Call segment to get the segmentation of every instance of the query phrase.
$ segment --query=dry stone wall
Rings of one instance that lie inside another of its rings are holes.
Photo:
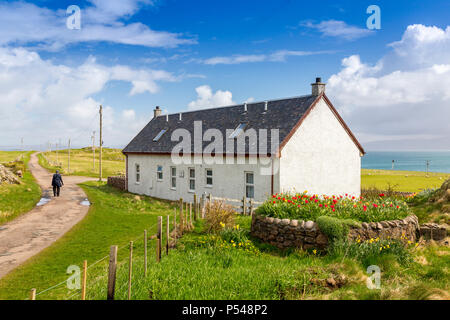
[[[312,221],[303,221],[259,216],[255,215],[252,220],[251,235],[265,242],[271,244],[281,249],[292,247],[307,249],[315,248],[320,249],[325,249],[328,244],[328,237],[321,231],[316,223]],[[367,223],[362,223],[360,227],[351,227],[349,231],[348,238],[352,240],[361,239],[362,241],[374,238],[386,239],[387,238],[398,239],[405,237],[411,241],[415,241],[419,234],[419,226],[418,219],[415,215],[411,215],[402,220],[397,220]]]
[[[126,177],[124,176],[112,176],[107,178],[107,184],[117,188],[123,191],[127,190],[126,189]]]

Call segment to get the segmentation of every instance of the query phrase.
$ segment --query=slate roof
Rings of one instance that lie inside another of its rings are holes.
[[[224,138],[223,145],[224,153],[231,153],[226,148],[226,130],[234,130],[241,123],[247,123],[245,130],[246,131],[252,128],[259,132],[259,129],[267,129],[268,140],[267,150],[270,154],[271,147],[270,143],[271,139],[270,133],[270,129],[279,129],[279,143],[282,143],[296,126],[302,117],[313,103],[319,97],[311,95],[298,97],[268,101],[268,110],[264,111],[265,102],[251,103],[247,103],[247,112],[245,112],[243,104],[231,106],[187,112],[183,112],[181,122],[179,119],[179,113],[168,115],[168,122],[165,114],[152,119],[124,149],[122,153],[141,153],[164,154],[171,153],[174,147],[180,141],[171,141],[171,136],[174,130],[181,128],[188,130],[191,134],[191,150],[194,151],[194,121],[202,121],[202,130],[204,135],[206,130],[211,128],[220,130]],[[167,130],[157,142],[153,140],[163,128]],[[202,150],[212,142],[204,140]],[[246,141],[246,154],[249,154],[249,150],[248,141]],[[236,153],[237,148],[235,143],[234,148],[234,153]],[[258,150],[253,148],[250,150]]]

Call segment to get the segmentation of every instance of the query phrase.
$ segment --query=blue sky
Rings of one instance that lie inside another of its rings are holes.
[[[96,106],[101,102],[106,108],[106,145],[123,146],[151,119],[154,106],[159,105],[169,113],[249,101],[256,101],[308,94],[311,83],[318,75],[328,82],[327,93],[366,149],[448,149],[448,127],[443,119],[450,114],[445,89],[450,73],[446,68],[450,63],[450,31],[447,27],[450,3],[445,1],[214,1],[135,0],[43,1],[1,1],[0,6],[0,68],[8,84],[0,94],[2,137],[0,147],[17,145],[23,135],[27,145],[38,145],[71,137],[76,145],[86,145],[96,122]],[[81,10],[81,30],[66,29],[66,7],[77,4]],[[381,10],[381,30],[370,30],[366,28],[367,6],[377,4]],[[442,88],[436,88],[435,82],[442,84]],[[402,84],[411,80],[411,86]]]

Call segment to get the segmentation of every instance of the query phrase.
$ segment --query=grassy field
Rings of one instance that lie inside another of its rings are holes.
[[[99,171],[99,150],[97,149],[95,153],[95,169],[94,167],[93,154],[91,148],[84,148],[82,149],[72,149],[70,152],[70,175],[86,176],[91,177],[98,177]],[[119,174],[125,174],[125,156],[122,154],[120,149],[112,149],[104,148],[102,154],[102,161],[103,177],[113,176]],[[42,153],[39,158],[39,163],[44,167],[51,171],[59,170],[64,174],[69,174],[68,169],[68,150],[59,150],[57,156],[56,151]]]
[[[130,240],[140,236],[141,240],[137,241],[135,251],[137,255],[143,252],[143,232],[146,227],[151,232],[155,232],[157,216],[166,214],[173,211],[170,203],[150,199],[136,200],[134,195],[122,193],[104,184],[90,182],[81,185],[93,204],[85,218],[52,246],[44,250],[8,275],[0,280],[0,299],[24,299],[28,296],[30,288],[36,288],[38,293],[43,290],[67,279],[66,269],[71,265],[81,265],[85,258],[90,265],[94,262],[109,254],[109,246],[115,244],[121,246],[127,245]],[[52,299],[65,299],[73,293],[63,285],[40,296],[37,298]],[[95,268],[102,270],[105,260],[89,270],[90,283],[95,282],[96,278],[105,274]],[[126,248],[122,248],[119,252],[119,260],[123,260],[127,253]]]
[[[428,173],[428,176],[425,172],[405,171],[379,170],[375,169],[362,169],[361,178],[361,185],[363,189],[374,187],[381,190],[386,190],[390,187],[397,191],[410,192],[420,192],[421,190],[439,188],[446,179],[450,178],[450,173]]]
[[[23,183],[19,185],[0,185],[0,225],[12,220],[21,214],[27,212],[33,208],[39,200],[41,195],[41,189],[29,171],[25,171],[22,181]],[[30,158],[31,152],[14,152],[0,151],[0,163],[3,163],[15,160],[19,156],[23,153],[23,161],[27,164]]]
[[[234,249],[219,249],[215,247],[199,247],[203,236],[202,222],[197,222],[195,231],[184,236],[180,241],[177,249],[170,252],[169,256],[164,255],[160,264],[155,263],[154,240],[150,240],[148,277],[143,277],[143,229],[147,228],[151,234],[155,232],[157,215],[173,214],[173,204],[146,197],[139,197],[113,189],[103,184],[89,182],[81,185],[93,204],[86,218],[52,246],[33,258],[0,281],[0,299],[23,299],[27,297],[31,288],[36,288],[38,293],[60,282],[58,287],[38,295],[38,299],[79,299],[79,291],[66,289],[66,268],[71,265],[81,266],[83,260],[88,259],[88,299],[106,299],[107,265],[109,246],[113,244],[119,245],[119,262],[116,295],[117,299],[126,299],[128,270],[128,242],[134,239],[133,287],[132,299],[405,299],[448,298],[449,282],[450,249],[446,247],[431,246],[419,247],[411,252],[414,261],[405,263],[392,254],[376,255],[367,259],[357,259],[341,254],[323,255],[295,250],[280,252],[253,239],[252,243],[257,249],[257,253]],[[382,271],[381,290],[371,290],[366,287],[366,267],[371,264],[378,264]],[[250,217],[240,217],[237,222],[244,229],[250,229]],[[330,287],[325,281],[330,278],[337,281],[338,287]],[[106,258],[95,264],[100,258]]]

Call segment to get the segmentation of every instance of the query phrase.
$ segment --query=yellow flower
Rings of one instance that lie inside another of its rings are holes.
[[[382,251],[382,249],[384,248],[380,247],[380,251]]]
[[[221,222],[220,221],[220,225],[223,229],[225,226],[225,224]]]
[[[315,254],[316,256],[317,251],[315,248],[313,251],[314,256]]]

